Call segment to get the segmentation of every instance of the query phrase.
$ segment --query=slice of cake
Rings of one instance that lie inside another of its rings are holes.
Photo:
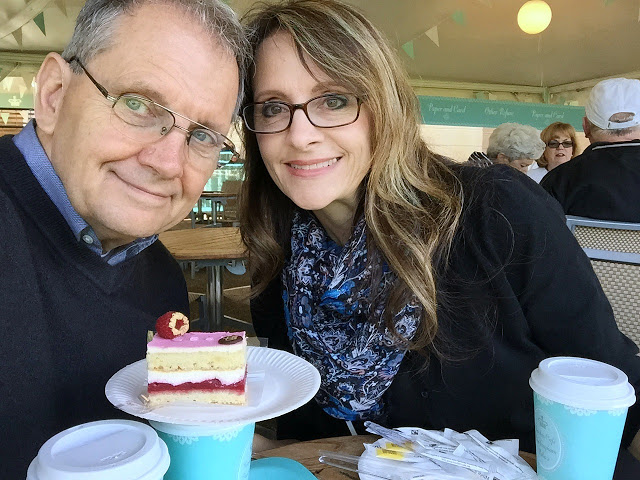
[[[221,404],[245,405],[247,344],[245,332],[191,332],[171,338],[162,338],[157,333],[147,345],[148,387],[149,403],[153,405],[176,401],[192,401]]]

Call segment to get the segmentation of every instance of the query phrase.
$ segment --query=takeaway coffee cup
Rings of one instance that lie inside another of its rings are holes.
[[[236,426],[201,425],[193,426],[173,424],[154,421],[149,421],[167,445],[171,459],[171,465],[163,480],[248,480],[251,460],[252,445],[255,423]]]
[[[103,420],[79,425],[60,432],[42,445],[37,456],[30,464],[27,474],[27,480],[161,480],[169,466],[170,459],[166,445],[152,428],[142,423],[125,420]]]
[[[531,374],[530,385],[534,392],[534,404],[537,472],[539,477],[548,480],[578,479],[583,480],[603,480],[612,479],[628,408],[635,403],[635,391],[622,371],[610,365],[593,360],[570,357],[552,357],[542,361]]]

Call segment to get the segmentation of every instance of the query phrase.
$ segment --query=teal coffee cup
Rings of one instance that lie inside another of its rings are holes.
[[[593,360],[570,357],[552,357],[542,361],[530,376],[530,384],[534,393],[534,405],[537,472],[539,478],[546,480],[565,480],[569,479],[592,480],[612,480],[628,408],[635,403],[635,391],[622,371],[610,365]]]
[[[236,426],[198,425],[194,426],[173,424],[154,421],[149,421],[152,427],[158,432],[158,436],[163,439],[168,448],[171,461],[169,469],[165,475],[163,480],[248,480],[249,476],[253,438],[255,423]]]
[[[79,425],[63,431],[49,439],[40,449],[37,455],[28,468],[27,480],[163,480],[163,476],[168,469],[170,460],[166,445],[152,428],[143,423],[125,420],[102,420]]]

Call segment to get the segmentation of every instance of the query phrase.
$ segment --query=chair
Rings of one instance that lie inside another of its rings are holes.
[[[617,324],[621,331],[640,346],[640,223],[634,223],[607,221],[574,216],[567,216],[567,225],[591,261],[594,270],[599,279],[603,289],[612,306]]]
[[[200,321],[200,325],[207,325],[207,301],[205,293],[193,292],[188,292],[188,298],[189,304],[196,301],[198,302],[199,317],[190,321],[193,323]]]
[[[221,222],[230,222],[233,224],[237,219],[237,199],[235,198],[228,198],[223,207],[221,212]],[[240,180],[225,180],[222,186],[222,192],[231,195],[237,195],[241,189],[242,181]]]

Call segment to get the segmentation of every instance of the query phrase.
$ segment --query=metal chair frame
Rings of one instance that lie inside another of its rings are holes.
[[[583,217],[566,215],[566,219],[567,226],[575,236],[575,230],[577,226],[581,226],[593,228],[602,228],[618,230],[623,230],[640,231],[640,223],[618,222],[614,221],[600,220]],[[615,250],[597,249],[586,247],[581,245],[587,256],[591,259],[627,263],[640,265],[640,253],[620,252]]]
[[[640,248],[636,249],[635,244],[640,245],[640,223],[633,223],[599,220],[583,217],[567,216],[567,225],[590,260],[616,315],[616,321],[620,330],[640,346],[640,286],[637,273],[640,268]],[[608,230],[601,237],[592,239],[598,248],[594,248],[593,244],[589,245],[576,229],[580,227]],[[602,243],[608,242],[619,243],[604,249]],[[616,239],[616,231],[621,231],[622,237]],[[616,279],[611,281],[612,269]],[[621,266],[617,269],[613,267],[617,264]],[[625,286],[620,290],[621,283]],[[626,244],[630,242],[630,249]]]

